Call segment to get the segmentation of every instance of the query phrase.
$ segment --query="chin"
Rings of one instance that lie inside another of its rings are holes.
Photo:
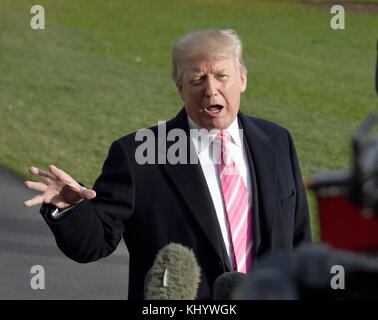
[[[212,121],[211,126],[212,129],[216,129],[221,130],[227,129],[231,123],[227,123],[226,121],[221,121],[217,120],[219,121]]]

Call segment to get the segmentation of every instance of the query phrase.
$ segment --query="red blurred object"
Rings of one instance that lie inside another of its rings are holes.
[[[376,252],[378,248],[378,217],[373,215],[369,218],[365,217],[364,209],[353,203],[347,196],[341,195],[323,195],[317,194],[317,200],[318,204],[320,228],[321,234],[321,240],[335,248],[351,251],[361,251],[365,252],[374,251]]]
[[[338,249],[363,252],[378,252],[378,135],[373,134],[374,126],[378,125],[378,113],[372,113],[364,121],[352,138],[353,160],[351,168],[320,172],[313,175],[307,186],[316,194],[318,205],[321,236],[322,241]]]

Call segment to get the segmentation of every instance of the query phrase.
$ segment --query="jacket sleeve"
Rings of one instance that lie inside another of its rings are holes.
[[[54,235],[57,244],[64,254],[75,261],[83,263],[97,260],[103,257],[107,256],[115,250],[125,230],[125,226],[126,220],[134,213],[135,193],[135,180],[130,159],[122,143],[118,140],[112,144],[107,158],[103,166],[101,174],[96,181],[93,188],[96,192],[96,198],[89,200],[85,200],[80,203],[61,219],[56,221],[48,217],[54,209],[55,206],[44,204],[41,209],[41,213]]]
[[[289,132],[288,133],[291,160],[294,179],[295,187],[297,192],[296,199],[295,219],[294,226],[293,246],[295,247],[304,242],[312,242],[312,238],[309,209],[307,200],[306,193],[300,168],[296,151],[294,143],[292,138]]]

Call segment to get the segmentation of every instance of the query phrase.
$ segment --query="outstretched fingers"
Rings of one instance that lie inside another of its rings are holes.
[[[43,195],[38,195],[33,198],[24,202],[24,206],[27,207],[36,206],[34,205],[42,204],[44,200],[44,199]]]
[[[45,192],[48,188],[49,187],[45,184],[40,182],[26,181],[25,180],[24,184],[27,188],[42,192]]]
[[[56,181],[56,177],[45,171],[41,169],[34,167],[30,167],[29,170],[30,173],[42,180],[46,182]]]
[[[76,181],[72,178],[72,177],[62,170],[53,165],[51,165],[48,167],[50,172],[60,180],[65,182],[71,184]]]
[[[85,199],[92,199],[96,197],[96,192],[93,190],[87,189],[83,187],[69,175],[67,173],[53,165],[49,165],[49,169],[50,173],[35,167],[30,167],[29,172],[40,179],[44,180],[46,183],[29,181],[25,181],[24,184],[27,188],[41,192],[42,194],[24,202],[24,206],[29,207],[44,203],[50,203],[60,208],[64,208],[79,202]]]

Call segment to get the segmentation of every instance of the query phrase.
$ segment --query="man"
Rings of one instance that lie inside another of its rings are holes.
[[[123,137],[113,143],[100,175],[91,191],[86,189],[61,170],[53,166],[48,167],[51,173],[32,167],[30,172],[46,182],[42,183],[26,181],[24,185],[43,193],[25,202],[25,207],[43,203],[41,213],[54,234],[58,247],[69,257],[79,262],[93,261],[112,253],[123,236],[130,254],[129,299],[143,299],[144,278],[160,249],[170,242],[176,242],[193,249],[201,269],[201,280],[198,293],[198,299],[211,299],[213,282],[221,273],[234,270],[247,273],[264,253],[283,248],[290,249],[305,241],[311,241],[311,235],[308,205],[293,141],[287,130],[271,122],[246,116],[239,111],[240,97],[247,85],[247,72],[242,59],[242,43],[233,30],[201,30],[186,35],[173,44],[172,57],[173,68],[172,75],[185,107],[172,119],[165,124],[167,133],[180,129],[186,133],[187,159],[194,154],[197,161],[183,161],[174,165],[168,161],[140,164],[136,156],[142,143],[136,133]],[[159,127],[153,127],[156,161],[162,154],[166,156],[174,142],[169,139],[165,139],[166,148],[160,148],[162,142],[158,140]],[[189,134],[190,130],[205,129],[205,139]]]

